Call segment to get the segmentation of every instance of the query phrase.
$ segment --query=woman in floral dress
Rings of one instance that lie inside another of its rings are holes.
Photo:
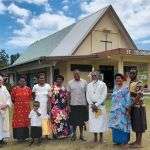
[[[131,102],[130,93],[128,87],[127,87],[123,85],[124,81],[124,76],[121,74],[116,74],[115,76],[115,80],[116,84],[112,94],[112,105],[110,113],[109,124],[109,126],[112,130],[112,134],[113,142],[116,144],[122,145],[126,146],[128,144],[130,137],[131,123],[130,116],[130,112]]]
[[[52,123],[53,133],[54,138],[65,138],[69,136],[71,132],[69,123],[68,118],[69,114],[68,103],[68,93],[66,89],[62,86],[63,80],[64,82],[64,77],[60,75],[59,75],[56,80],[56,82],[51,89],[50,96],[51,114],[51,119]]]

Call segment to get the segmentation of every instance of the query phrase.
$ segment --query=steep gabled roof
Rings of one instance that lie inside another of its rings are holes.
[[[134,49],[136,49],[136,46],[132,40],[130,36],[124,27],[119,18],[115,12],[111,5],[109,6],[104,8],[94,13],[71,25],[45,38],[40,40],[41,41],[37,41],[29,46],[25,52],[19,57],[13,65],[16,65],[21,64],[26,62],[31,61],[40,57],[45,56],[71,56],[76,49],[86,37],[93,28],[97,23],[103,16],[107,11],[111,11],[112,14],[113,12],[113,17],[116,18],[116,22],[118,26],[119,26],[121,31],[124,35],[129,43],[131,44]]]
[[[106,7],[102,9],[91,15],[87,17],[82,19],[83,20],[78,21],[72,29],[67,35],[61,42],[52,52],[50,55],[53,56],[67,56],[72,55],[72,54],[74,51],[86,37],[89,32],[90,32],[93,27],[99,20],[101,18],[108,8],[109,7]]]
[[[50,54],[59,44],[61,40],[65,37],[75,24],[73,24],[69,26],[47,37],[35,42],[36,43],[31,44],[19,58],[15,61],[13,65],[15,65],[30,61],[31,59],[31,61],[35,59],[37,59],[43,56],[50,56]]]

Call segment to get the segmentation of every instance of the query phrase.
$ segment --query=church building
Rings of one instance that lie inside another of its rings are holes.
[[[102,74],[104,81],[107,85],[109,90],[112,90],[114,83],[114,74],[118,72],[123,73],[127,76],[129,71],[131,67],[137,68],[139,72],[138,76],[144,83],[145,88],[150,89],[150,51],[142,50],[138,50],[134,42],[123,25],[121,21],[111,5],[104,8],[63,29],[57,32],[30,45],[22,55],[18,58],[14,64],[0,71],[9,74],[11,83],[15,83],[19,75],[26,74],[28,78],[28,83],[31,87],[36,81],[36,77],[39,72],[44,72],[47,77],[47,82],[52,83],[55,79],[56,75],[60,74],[64,75],[65,79],[64,84],[66,85],[69,80],[73,78],[72,71],[75,69],[79,69],[81,72],[81,77],[89,81],[88,73],[92,71],[92,68],[99,71]]]

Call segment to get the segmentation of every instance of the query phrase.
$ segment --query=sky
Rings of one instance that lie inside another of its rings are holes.
[[[10,54],[14,54],[18,52],[21,53],[32,43],[57,31],[73,23],[90,14],[102,8],[111,4],[114,8],[129,33],[139,49],[150,50],[150,0],[0,0],[0,49],[4,49]]]

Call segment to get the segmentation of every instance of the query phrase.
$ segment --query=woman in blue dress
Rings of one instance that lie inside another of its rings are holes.
[[[131,125],[130,116],[130,112],[131,102],[130,93],[127,86],[124,85],[124,77],[123,75],[118,73],[118,74],[115,75],[115,87],[113,91],[112,98],[112,104],[110,112],[109,125],[109,126],[112,130],[112,138],[114,143],[120,145],[127,145],[130,139],[130,133]]]

